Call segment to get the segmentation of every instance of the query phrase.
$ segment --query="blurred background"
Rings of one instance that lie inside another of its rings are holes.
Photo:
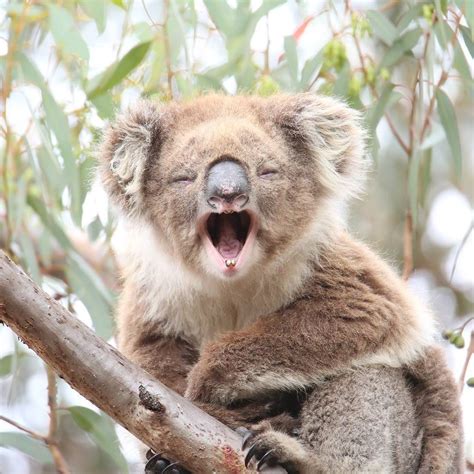
[[[125,0],[1,1],[0,9],[0,246],[46,290],[113,345],[113,308],[119,285],[113,248],[122,244],[114,235],[114,218],[94,178],[94,153],[102,131],[115,114],[144,95],[162,102],[189,98],[209,90],[269,95],[279,91],[312,91],[339,96],[363,112],[371,135],[370,150],[371,172],[366,195],[351,208],[350,228],[394,265],[418,295],[431,306],[439,322],[440,339],[463,392],[467,458],[474,463],[474,391],[465,381],[474,382],[474,363],[466,364],[473,351],[474,269],[473,200],[474,196],[473,103],[474,1],[314,0]],[[59,449],[71,473],[139,473],[138,456],[124,431],[59,379],[56,417],[50,418],[47,396],[55,381],[41,360],[23,345],[7,327],[0,325],[0,473],[54,473],[56,469],[51,450],[40,440],[52,427],[59,441]]]

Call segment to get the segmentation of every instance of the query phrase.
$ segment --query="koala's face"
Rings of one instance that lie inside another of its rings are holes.
[[[321,209],[331,200],[340,200],[354,192],[359,182],[363,139],[356,112],[331,99],[302,94],[293,96],[276,96],[271,98],[208,96],[184,104],[171,104],[162,108],[144,102],[121,118],[108,132],[102,151],[102,178],[110,195],[125,213],[148,221],[168,243],[174,255],[193,270],[226,279],[242,276],[302,245]]]

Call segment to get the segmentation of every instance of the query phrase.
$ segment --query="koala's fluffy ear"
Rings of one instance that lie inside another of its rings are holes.
[[[340,101],[331,97],[309,93],[275,96],[273,100],[273,119],[283,131],[291,146],[304,156],[308,156],[318,164],[318,176],[322,183],[335,192],[346,196],[355,195],[361,190],[367,170],[367,161],[365,156],[366,138],[366,133],[362,123],[361,114]]]
[[[125,113],[121,114],[105,133],[99,153],[99,172],[104,187],[111,198],[124,211],[129,214],[139,213],[143,190],[143,179],[145,170],[149,161],[155,158],[159,152],[163,136],[162,132],[161,115],[158,105],[148,101],[140,101]]]

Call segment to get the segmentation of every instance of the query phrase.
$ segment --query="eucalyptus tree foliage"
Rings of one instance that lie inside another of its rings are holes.
[[[464,168],[456,111],[459,103],[473,100],[472,56],[474,49],[474,3],[470,0],[381,1],[369,10],[359,9],[362,2],[326,1],[287,2],[283,0],[168,0],[154,1],[124,0],[2,1],[0,9],[0,243],[37,283],[91,324],[99,335],[108,340],[113,334],[112,310],[118,286],[114,279],[116,263],[109,249],[115,221],[93,186],[94,152],[102,128],[127,101],[143,96],[162,101],[187,98],[210,90],[270,95],[279,91],[312,91],[339,96],[363,112],[371,137],[370,150],[375,163],[380,163],[380,128],[387,127],[408,165],[400,179],[406,211],[404,235],[404,273],[407,278],[417,261],[419,215],[425,206],[432,175],[432,150],[447,143],[452,183],[459,181]],[[62,448],[73,471],[124,472],[128,469],[111,420],[87,407],[68,404],[67,389],[62,386],[57,430]],[[3,407],[20,406],[26,414],[25,384],[39,369],[39,360],[21,344],[12,341],[12,350],[0,355],[0,384]],[[10,446],[33,458],[32,466],[50,466],[54,459],[46,446],[25,431],[0,433],[0,446]],[[274,45],[276,37],[271,24],[283,8],[290,12],[296,26]],[[95,465],[67,454],[76,440],[82,439],[83,449],[94,453]],[[14,338],[3,328],[0,341]]]

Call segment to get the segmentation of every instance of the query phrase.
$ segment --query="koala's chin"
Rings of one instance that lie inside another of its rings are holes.
[[[216,212],[206,212],[198,220],[197,228],[203,248],[201,261],[205,269],[210,273],[226,280],[239,278],[247,274],[258,262],[260,255],[257,241],[258,219],[256,212],[246,209],[242,209],[240,205],[231,204],[215,206]]]

